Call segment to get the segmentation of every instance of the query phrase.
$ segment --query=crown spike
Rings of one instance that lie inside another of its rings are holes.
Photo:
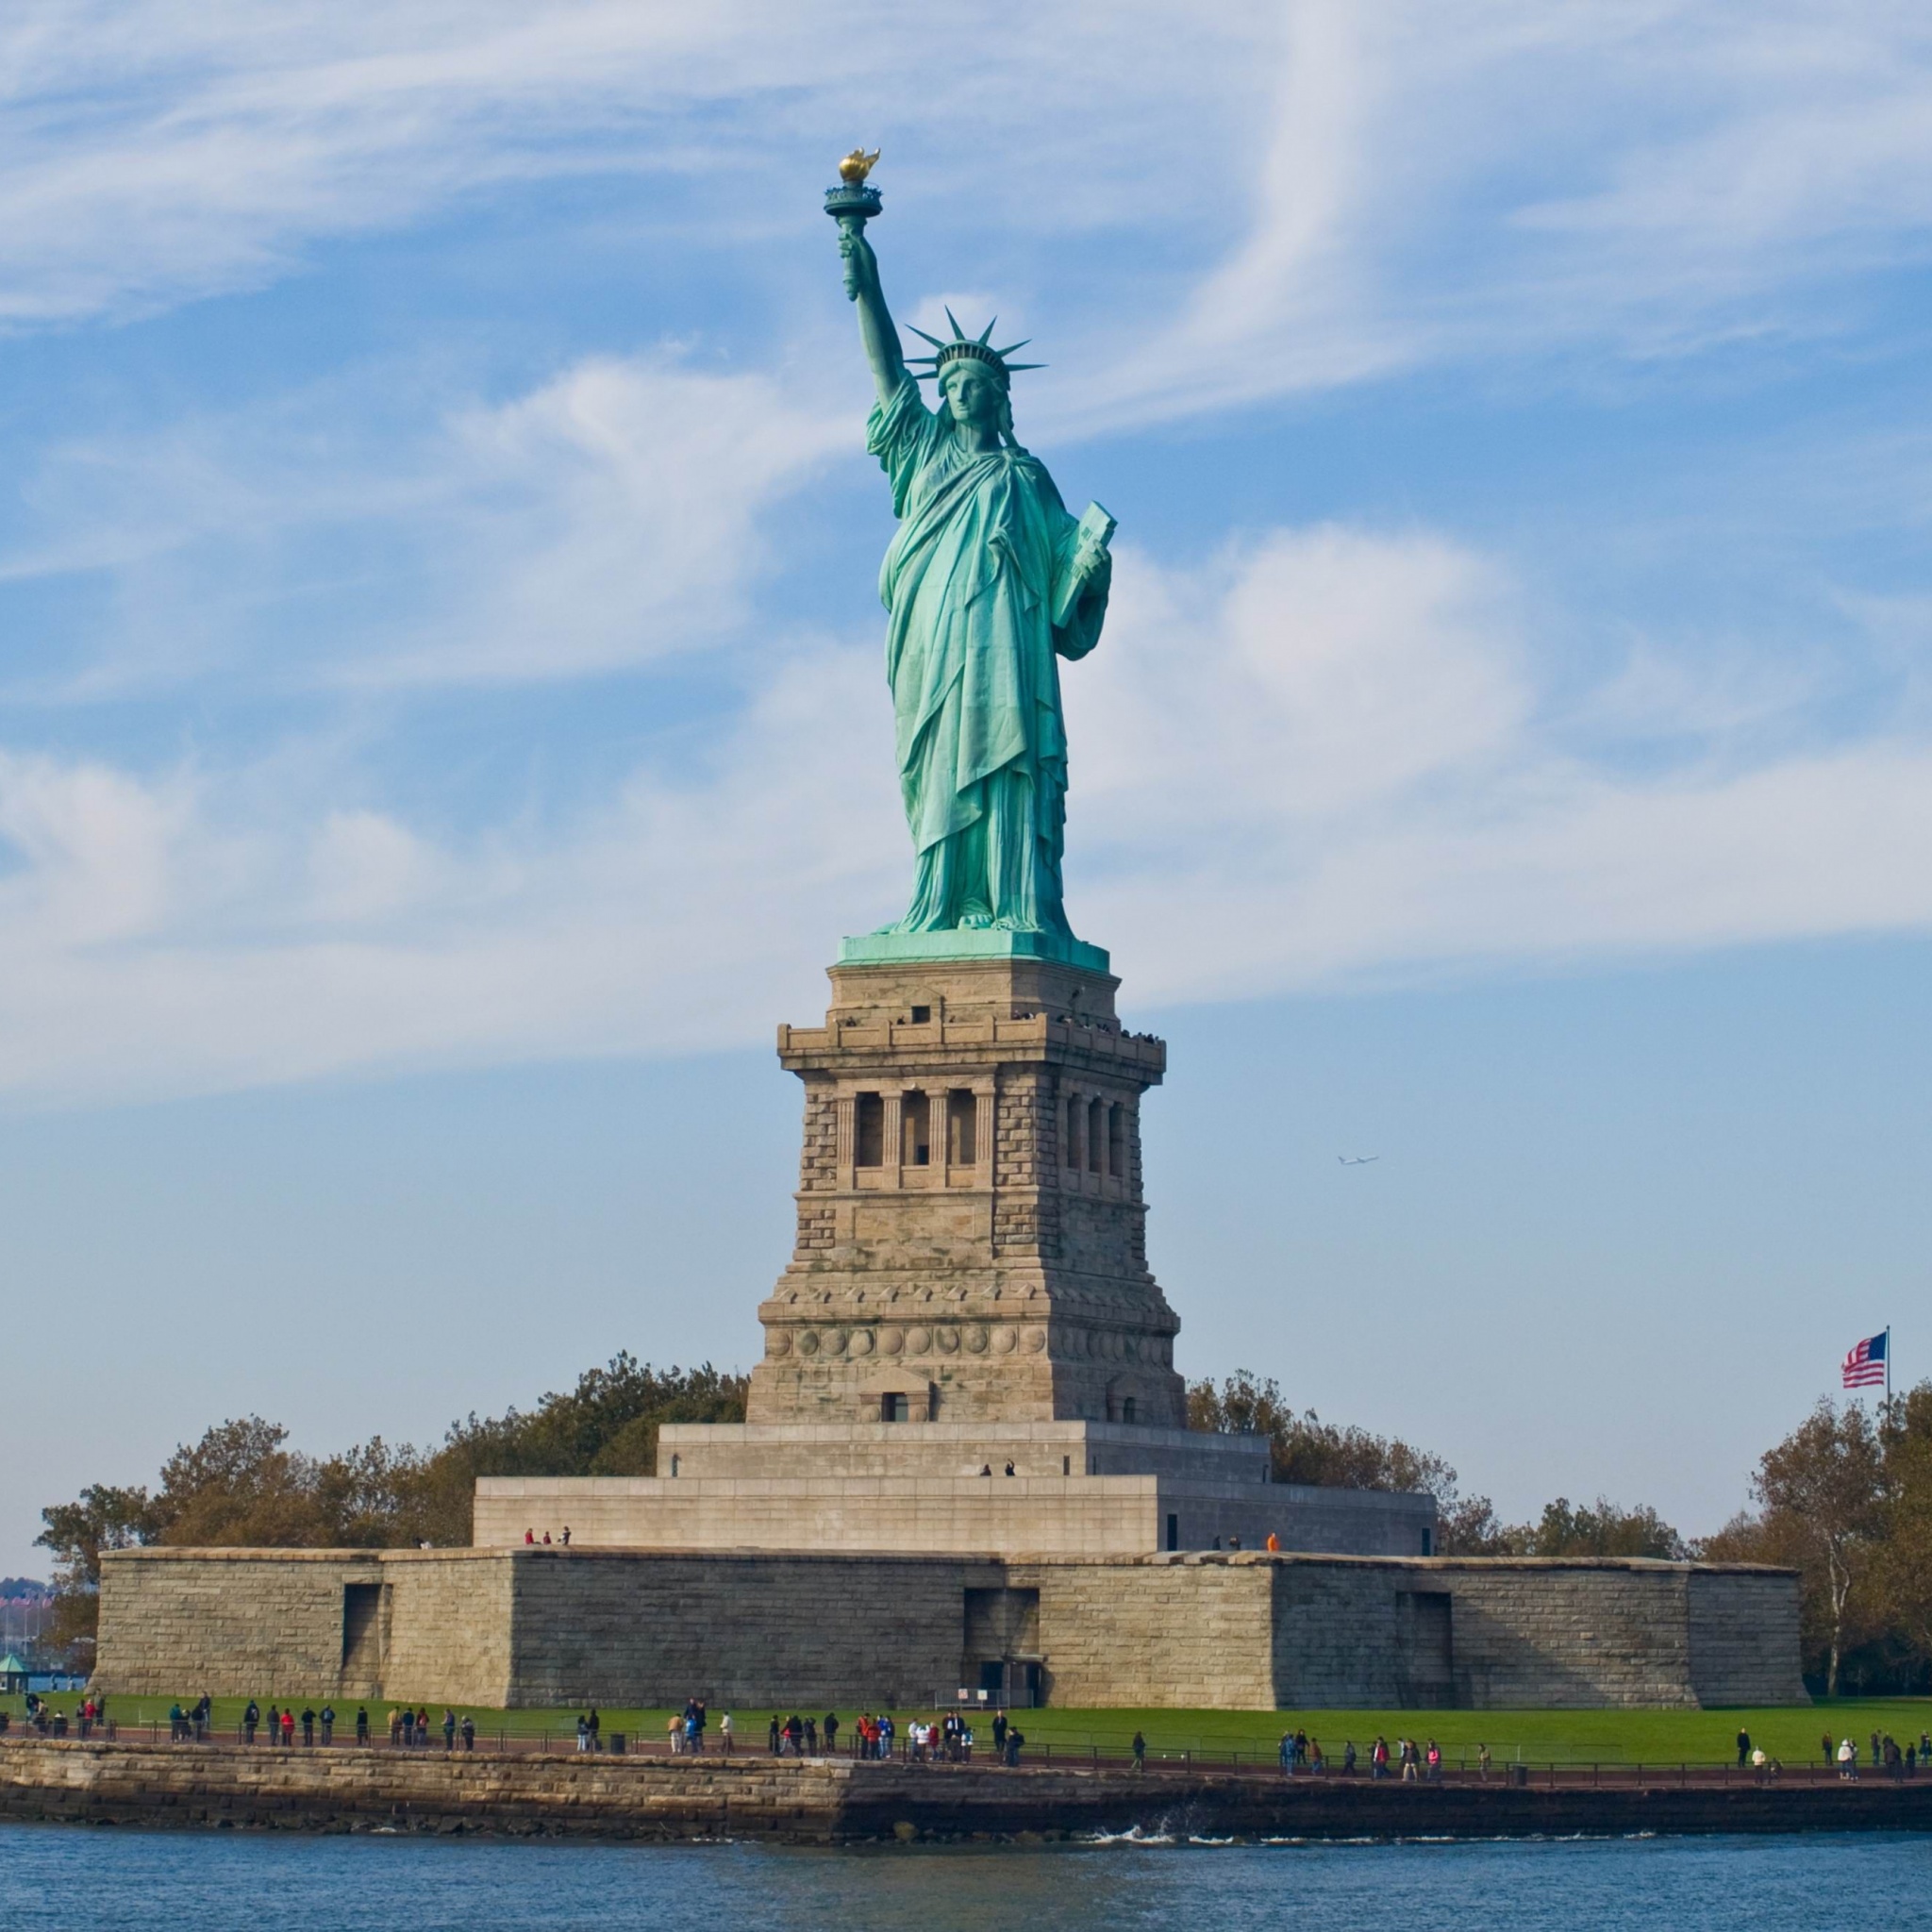
[[[1015,352],[1028,343],[1031,339],[1024,339],[1004,348],[998,349],[993,352],[1002,358]]]
[[[987,345],[990,341],[990,337],[998,319],[996,315],[989,321],[985,328],[976,339],[980,344]]]
[[[909,331],[934,346],[935,349],[944,348],[945,344],[941,339],[929,334],[913,325],[907,324],[903,325]]]
[[[1043,363],[1012,363],[1005,365],[1009,373],[1029,370],[1035,370],[1050,366]]]
[[[966,341],[965,333],[948,306],[944,310],[956,341]]]

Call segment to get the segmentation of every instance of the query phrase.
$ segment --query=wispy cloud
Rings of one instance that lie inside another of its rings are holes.
[[[1546,707],[1509,568],[1433,533],[1326,526],[1280,531],[1187,573],[1123,554],[1116,615],[1100,654],[1068,673],[1074,744],[1073,905],[1080,928],[1115,948],[1139,1003],[1358,984],[1524,959],[1559,960],[1932,924],[1932,858],[1914,832],[1932,810],[1932,732],[1905,719],[1761,751],[1761,705],[1740,731],[1721,708],[1665,748],[1639,719],[1617,745]],[[405,1067],[575,1055],[687,1050],[758,1040],[779,1013],[808,1017],[836,932],[889,918],[907,881],[875,643],[787,636],[748,664],[744,703],[701,771],[646,765],[560,824],[506,820],[458,838],[382,809],[341,808],[340,772],[183,771],[150,779],[93,763],[12,758],[0,764],[0,832],[17,859],[0,898],[0,1091],[40,1100],[184,1091]]]
[[[1473,354],[1607,344],[1644,356],[1834,324],[1847,300],[1842,276],[1924,258],[1932,224],[1932,47],[1919,8],[1870,0],[1821,14],[1804,0],[1709,6],[1496,0],[1460,8],[1307,0],[1221,7],[1175,35],[1170,9],[1144,3],[1013,9],[952,41],[939,61],[924,17],[875,12],[858,35],[763,0],[691,9],[575,0],[533,12],[501,0],[400,0],[379,10],[167,0],[17,0],[0,32],[0,318],[25,325],[153,308],[285,275],[325,239],[406,227],[507,182],[594,173],[639,177],[635,217],[679,249],[805,233],[829,142],[863,126],[887,143],[890,190],[1010,303],[1032,297],[1067,238],[1135,238],[1053,290],[1058,366],[1089,373],[1056,404],[1065,425],[1195,411]]]
[[[695,370],[669,352],[580,360],[529,393],[490,406],[470,399],[429,420],[391,422],[381,439],[362,412],[346,423],[334,388],[232,420],[204,420],[134,438],[58,446],[43,458],[33,521],[0,564],[0,586],[91,575],[116,586],[112,622],[93,617],[73,660],[31,674],[31,690],[71,701],[155,688],[214,670],[278,684],[386,688],[545,681],[600,674],[708,645],[744,619],[752,591],[774,563],[763,514],[854,443],[853,424],[766,375]]]

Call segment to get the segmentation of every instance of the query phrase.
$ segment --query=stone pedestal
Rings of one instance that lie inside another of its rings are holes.
[[[910,941],[851,941],[830,974],[833,999],[823,1026],[779,1028],[778,1058],[806,1086],[795,1255],[759,1312],[766,1352],[753,1373],[748,1419],[757,1424],[1088,1420],[1176,1429],[1185,1425],[1183,1383],[1172,1366],[1177,1321],[1145,1263],[1140,1099],[1164,1074],[1164,1043],[1120,1027],[1105,953],[1090,946],[1025,953],[1028,936],[972,935],[977,958],[884,958]]]

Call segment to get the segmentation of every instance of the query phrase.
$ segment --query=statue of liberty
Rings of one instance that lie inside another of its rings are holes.
[[[948,313],[949,341],[915,330],[935,351],[920,358],[938,386],[937,408],[925,408],[883,296],[875,255],[864,233],[864,213],[877,211],[876,192],[841,169],[871,208],[840,220],[841,257],[877,392],[866,441],[890,477],[899,527],[881,566],[880,595],[890,616],[887,653],[902,795],[918,861],[912,904],[891,934],[981,929],[1072,937],[1063,909],[1061,873],[1068,760],[1057,659],[1084,658],[1098,641],[1108,600],[1111,520],[1096,506],[1079,521],[1067,511],[1045,467],[1015,441],[1009,391],[1013,351],[991,346],[991,325],[974,339]]]

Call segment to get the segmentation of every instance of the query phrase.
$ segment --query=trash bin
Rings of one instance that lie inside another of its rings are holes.
[[[1521,1788],[1527,1786],[1529,1766],[1521,1762],[1509,1764],[1507,1768],[1508,1785]]]
[[[625,1755],[627,1749],[625,1733],[614,1731],[608,1735],[608,1747],[611,1753],[617,1755]]]

